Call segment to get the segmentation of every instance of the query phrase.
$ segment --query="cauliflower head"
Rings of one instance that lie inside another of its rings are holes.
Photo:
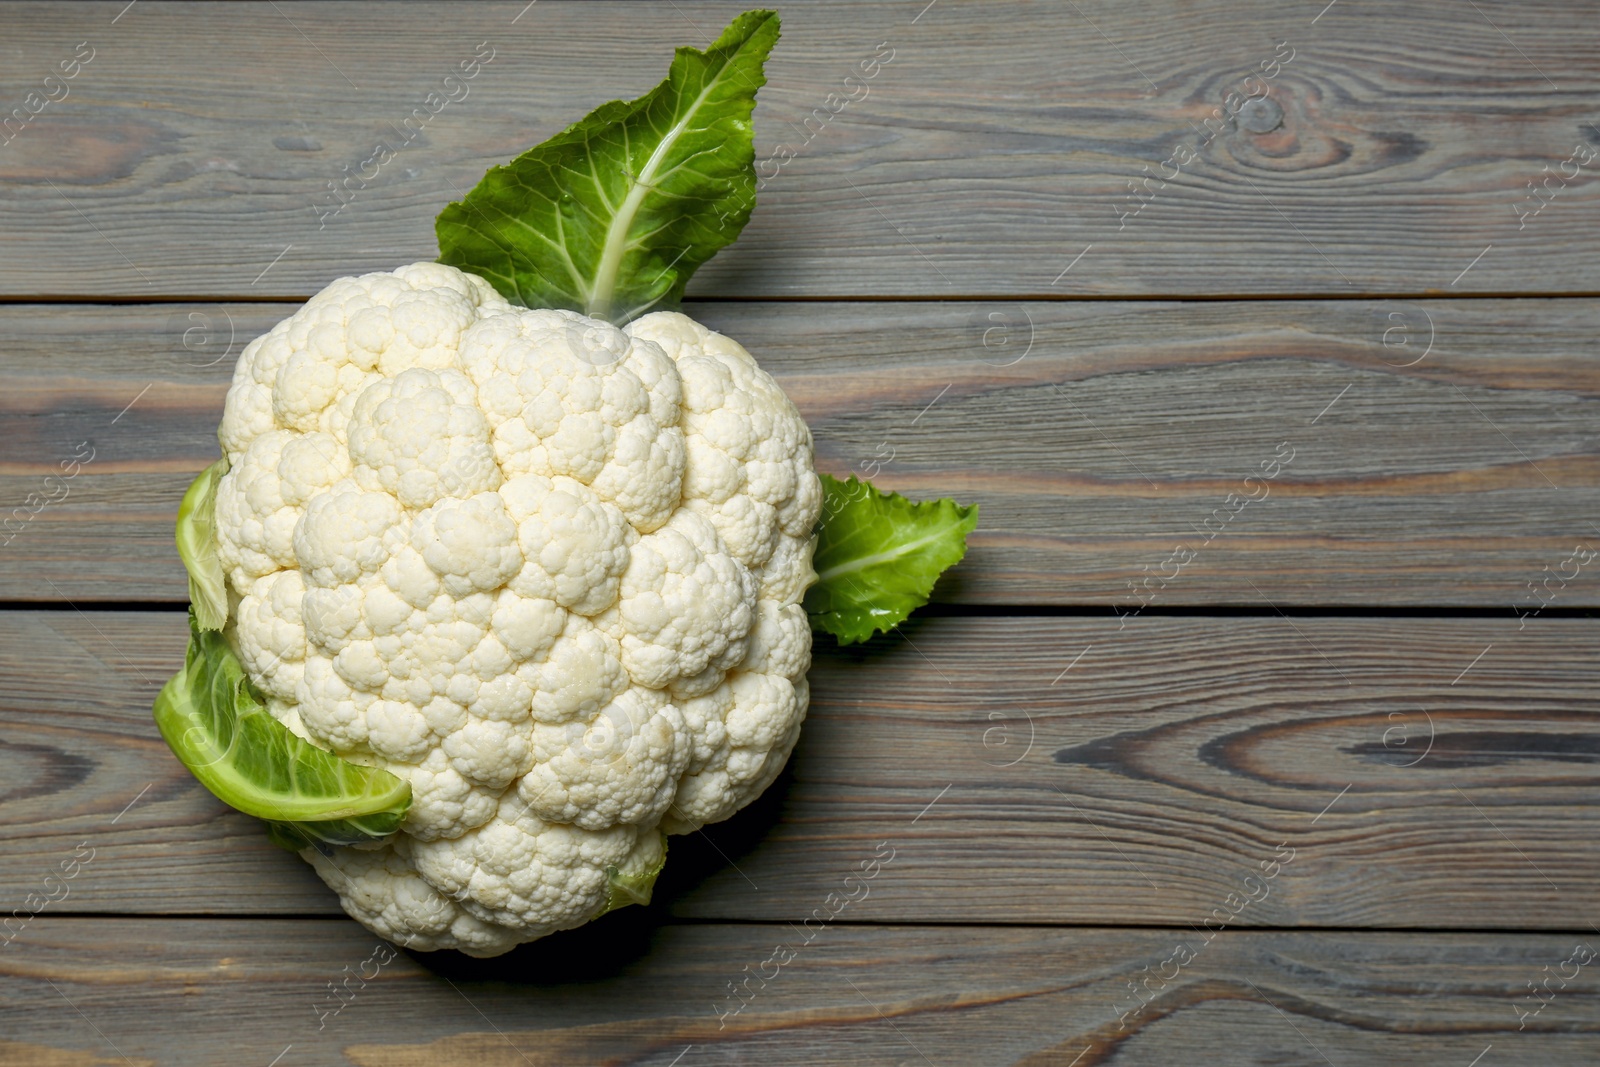
[[[230,468],[216,487],[217,554],[229,586],[229,640],[275,717],[297,735],[354,763],[381,767],[409,782],[414,796],[400,833],[380,844],[302,851],[357,921],[405,946],[489,955],[589,920],[610,907],[615,887],[659,870],[666,833],[685,833],[731,815],[772,783],[794,745],[807,704],[811,630],[800,602],[808,585],[821,495],[809,430],[788,398],[740,345],[679,313],[653,313],[619,328],[574,312],[513,307],[479,277],[433,262],[336,281],[241,353],[218,434]]]

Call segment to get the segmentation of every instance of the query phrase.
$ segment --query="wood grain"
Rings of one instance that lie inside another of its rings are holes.
[[[1530,610],[1539,604],[1528,583],[1551,580],[1540,596],[1556,606],[1600,605],[1600,582],[1562,567],[1577,544],[1600,545],[1600,371],[1590,352],[1600,324],[1600,301],[1582,300],[995,303],[702,303],[689,312],[741,339],[779,379],[813,427],[821,469],[867,474],[887,489],[980,502],[984,514],[967,560],[939,584],[937,599],[959,603],[1112,605],[1169,604],[1454,604]],[[186,482],[216,455],[215,428],[237,351],[289,310],[281,305],[201,304],[150,307],[20,306],[0,309],[0,350],[7,382],[0,394],[0,502],[18,507],[86,440],[96,456],[69,485],[67,499],[45,508],[0,549],[0,599],[184,601],[187,589],[170,530]],[[1295,457],[1270,484],[1245,483],[1286,441]],[[1212,515],[1229,497],[1265,493],[1225,523]],[[1169,557],[1179,543],[1199,554],[1174,577]]]
[[[1126,985],[1156,973],[1187,933],[1106,929],[828,927],[804,945],[789,926],[642,926],[620,914],[583,930],[549,939],[492,962],[399,954],[383,967],[375,938],[348,921],[38,919],[0,960],[0,984],[9,1011],[0,1063],[39,1064],[270,1062],[398,1067],[471,1064],[481,1067],[569,1067],[574,1064],[695,1065],[760,1063],[1126,1067],[1139,1064],[1468,1064],[1491,1044],[1500,1062],[1589,1065],[1600,1022],[1592,963],[1518,1032],[1517,997],[1596,936],[1541,935],[1224,932],[1205,947],[1140,1013],[1119,1019],[1135,1003]],[[329,983],[350,989],[338,1014],[330,1014]],[[728,987],[746,979],[748,1004],[738,1013]],[[761,967],[781,944],[795,953],[786,965]]]
[[[659,908],[689,918],[802,921],[883,845],[896,856],[849,921],[1197,925],[1231,899],[1232,925],[1587,929],[1600,862],[1593,843],[1600,790],[1600,624],[1585,620],[1504,621],[1145,617],[1118,630],[1115,620],[926,618],[861,650],[818,649],[811,714],[788,773],[764,798],[729,822],[678,840],[657,891]],[[96,854],[56,910],[147,914],[334,913],[337,903],[300,861],[268,846],[255,823],[217,803],[165,750],[147,710],[158,682],[179,665],[185,638],[180,612],[77,614],[69,610],[0,613],[0,832],[7,861],[0,869],[0,896],[19,899],[82,843]],[[1261,898],[1242,908],[1232,893]]]
[[[181,489],[212,456],[223,393],[240,347],[334,277],[435,256],[432,218],[483,173],[607,99],[640,93],[660,78],[673,43],[702,43],[744,5],[728,3],[111,3],[0,3],[0,117],[78,50],[93,49],[67,96],[0,136],[0,516],[0,601],[42,604],[0,618],[0,1067],[251,1063],[693,1066],[748,1063],[1102,1065],[1592,1064],[1600,1025],[1600,963],[1584,966],[1535,1017],[1528,994],[1600,937],[1592,907],[1600,866],[1600,621],[1536,610],[1600,606],[1600,368],[1595,166],[1600,69],[1591,10],[1569,2],[1290,6],[1258,0],[790,3],[756,119],[762,202],[743,239],[696,276],[689,313],[741,339],[779,379],[815,429],[819,467],[909,493],[981,502],[984,523],[936,601],[993,608],[1115,607],[1123,617],[935,611],[860,649],[819,645],[808,726],[783,778],[735,819],[675,841],[654,902],[489,961],[401,953],[372,976],[375,943],[303,864],[202,790],[156,735],[148,705],[183,653],[185,584],[170,532]],[[480,41],[494,59],[416,135],[401,126]],[[402,138],[404,147],[338,209],[329,187]],[[821,925],[867,857],[888,855],[869,891]],[[1294,457],[1250,505],[1245,477],[1288,448]],[[1217,110],[1254,84],[1271,98],[1234,121]],[[890,58],[855,91],[843,80],[871,55]],[[95,457],[67,482],[45,481],[86,447]],[[1307,604],[1371,609],[1371,617],[1320,615]],[[1140,606],[1253,611],[1165,616]],[[1501,609],[1500,618],[1448,618],[1460,607]],[[1193,961],[1162,982],[1181,945]],[[857,96],[830,118],[829,93]]]
[[[1600,291],[1600,263],[1587,246],[1600,210],[1591,168],[1560,176],[1575,147],[1591,145],[1600,64],[1583,4],[1418,2],[1377,19],[1347,4],[1321,14],[1262,0],[1030,3],[831,2],[790,5],[757,117],[757,149],[770,179],[747,235],[696,278],[695,293],[736,296],[1569,292]],[[673,42],[703,43],[740,8],[727,3],[627,4],[436,4],[141,4],[120,16],[121,0],[102,4],[7,4],[0,101],[9,112],[84,41],[95,50],[61,101],[48,105],[0,151],[0,293],[11,295],[308,294],[334,277],[435,256],[432,218],[484,173],[608,99],[640,93],[660,79]],[[482,41],[495,58],[414,135],[400,126]],[[1229,94],[1267,92],[1283,119],[1266,133],[1228,117]],[[330,184],[360,173],[380,140],[401,148],[326,218]],[[870,81],[846,83],[873,54],[891,57]]]

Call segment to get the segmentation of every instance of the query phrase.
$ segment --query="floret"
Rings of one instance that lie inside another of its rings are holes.
[[[406,946],[493,955],[606,910],[616,876],[659,866],[663,832],[685,833],[738,811],[781,771],[805,713],[811,635],[799,602],[813,576],[810,560],[821,497],[809,431],[781,390],[739,345],[678,313],[653,313],[620,329],[573,312],[515,309],[477,277],[431,262],[335,282],[242,353],[218,434],[231,466],[217,488],[218,553],[235,605],[229,637],[275,716],[297,734],[353,762],[385,768],[411,784],[413,799],[400,833],[381,845],[303,852],[357,920]]]

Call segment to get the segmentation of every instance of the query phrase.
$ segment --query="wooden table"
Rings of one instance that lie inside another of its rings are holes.
[[[205,793],[159,741],[148,705],[183,653],[186,586],[170,533],[181,489],[216,453],[214,430],[238,349],[332,278],[435,256],[431,219],[484,171],[612,97],[641,93],[661,76],[673,43],[702,43],[739,8],[725,4],[173,4],[0,6],[0,109],[23,108],[0,151],[0,504],[17,508],[76,456],[68,495],[18,525],[0,555],[0,898],[13,917],[0,958],[0,1064],[991,1064],[1592,1064],[1600,1061],[1600,620],[1600,254],[1600,60],[1592,8],[1578,3],[987,2],[791,3],[756,120],[761,159],[787,145],[744,239],[696,277],[689,312],[742,340],[781,381],[815,429],[819,467],[920,496],[951,495],[984,508],[970,553],[922,616],[863,649],[817,648],[811,718],[785,777],[752,809],[675,845],[655,902],[491,961],[383,954],[306,867]],[[355,195],[329,194],[482,41],[495,58]],[[864,896],[823,924],[849,874],[874,855],[891,856]]]

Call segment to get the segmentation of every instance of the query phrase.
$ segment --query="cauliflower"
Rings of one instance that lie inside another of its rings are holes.
[[[663,862],[664,837],[726,818],[757,796],[783,768],[807,708],[811,634],[804,608],[821,497],[809,430],[783,392],[740,345],[676,312],[653,312],[620,328],[569,310],[531,310],[511,305],[480,277],[434,262],[336,281],[242,352],[218,433],[229,469],[215,485],[215,548],[230,598],[226,636],[274,718],[299,737],[356,765],[382,768],[410,784],[412,800],[398,834],[380,842],[302,850],[354,919],[416,950],[452,948],[483,957],[591,919],[611,906],[616,885],[647,883]]]
[[[190,641],[183,667],[164,684],[151,710],[163,739],[200,783],[223,802],[265,821],[270,839],[309,860],[356,920],[407,947],[489,956],[648,897],[672,835],[728,817],[770,785],[790,755],[807,705],[813,627],[849,645],[893,628],[928,600],[939,574],[962,557],[979,510],[948,499],[918,502],[813,471],[811,434],[790,401],[741,346],[674,311],[691,274],[744,228],[756,195],[752,110],[780,24],[775,11],[743,12],[704,50],[677,48],[665,81],[634,101],[613,101],[486,176],[435,220],[441,261],[337,280],[242,352],[217,432],[224,456],[197,476],[178,508],[176,544],[190,576]]]

